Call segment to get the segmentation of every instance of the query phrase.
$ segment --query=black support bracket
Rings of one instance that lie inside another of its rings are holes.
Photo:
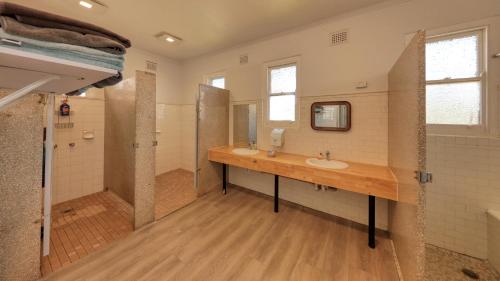
[[[279,176],[277,175],[275,175],[274,180],[274,212],[277,213],[279,212]]]
[[[222,191],[222,192],[225,196],[227,193],[227,164],[222,164],[223,175],[222,178],[223,176],[222,182],[223,180]]]
[[[369,231],[369,235],[368,244],[371,249],[375,248],[375,200],[375,196],[370,195],[369,198],[369,221],[368,225]]]

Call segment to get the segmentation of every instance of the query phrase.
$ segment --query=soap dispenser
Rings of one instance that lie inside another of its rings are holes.
[[[277,129],[273,129],[271,133],[271,141],[272,149],[269,150],[267,154],[270,157],[275,157],[276,155],[276,149],[281,147],[283,145],[284,141],[284,133],[285,129],[279,128],[275,128]]]
[[[285,129],[279,128],[275,128],[277,129],[273,129],[271,133],[271,143],[274,147],[278,148],[282,146],[284,141],[284,133]]]

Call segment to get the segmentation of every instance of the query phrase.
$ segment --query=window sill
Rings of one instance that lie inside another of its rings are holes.
[[[441,135],[464,136],[475,136],[480,137],[489,136],[488,130],[486,126],[480,125],[474,125],[470,126],[466,125],[441,125],[429,124],[426,126],[428,135]]]

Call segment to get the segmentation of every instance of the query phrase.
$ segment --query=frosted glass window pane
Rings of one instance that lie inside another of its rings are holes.
[[[270,99],[269,109],[270,113],[270,121],[295,121],[295,95],[283,95],[281,96],[271,96]]]
[[[225,78],[223,77],[219,77],[217,78],[213,78],[211,81],[211,86],[223,89],[225,88]]]
[[[427,85],[427,98],[426,102],[427,110],[427,124],[433,124],[469,125],[476,125],[480,124],[481,94],[481,86],[480,82],[468,82],[466,83],[440,84],[432,85]]]
[[[271,94],[282,93],[291,93],[296,91],[296,65],[291,65],[293,66],[288,66],[279,68],[275,68],[270,70],[270,78],[271,86],[270,88]]]
[[[438,80],[448,78],[462,78],[475,77],[479,76],[479,49],[480,47],[478,35],[468,35],[466,36],[453,38],[436,41],[432,41],[426,44],[426,72],[427,80]]]

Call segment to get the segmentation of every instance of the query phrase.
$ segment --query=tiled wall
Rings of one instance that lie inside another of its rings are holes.
[[[373,93],[363,94],[359,93],[350,95],[340,96],[304,97],[300,99],[300,123],[298,128],[290,128],[285,130],[285,144],[281,151],[304,155],[317,155],[321,152],[329,150],[333,158],[342,160],[379,165],[387,165],[387,93]],[[310,124],[310,110],[312,103],[322,101],[349,101],[352,106],[352,129],[348,132],[337,132],[317,131],[312,129]],[[270,149],[270,135],[273,127],[261,126],[258,136],[259,144],[259,148],[264,149]]]
[[[182,159],[182,163],[181,168],[189,171],[194,171],[195,167],[195,163],[196,129],[196,114],[195,105],[182,105],[181,110],[181,143]]]
[[[500,210],[500,138],[437,136],[428,136],[428,170],[433,173],[433,183],[427,185],[426,232],[426,241],[431,244],[442,247],[461,253],[480,258],[487,258],[487,217],[486,213],[487,209]]]
[[[367,94],[355,94],[340,96],[306,97],[300,99],[300,123],[298,128],[288,128],[285,133],[285,144],[282,150],[286,152],[312,156],[317,155],[321,151],[330,150],[333,158],[343,160],[361,162],[370,164],[387,165],[387,93],[369,93]],[[340,190],[336,191],[320,192],[315,191],[312,184],[282,178],[280,194],[281,198],[318,210],[358,222],[366,224],[368,215],[368,197],[366,196]],[[310,125],[310,107],[313,102],[320,101],[341,101],[346,100],[352,104],[352,130],[348,132],[329,132],[313,130]],[[235,184],[267,194],[273,194],[273,178],[268,175],[231,167],[229,175],[231,183]],[[377,227],[387,230],[387,200],[377,200]],[[258,124],[258,145],[260,149],[268,149],[270,145],[270,133],[272,128]],[[262,122],[262,117],[258,117],[259,122]]]
[[[53,204],[59,203],[103,190],[104,144],[104,105],[103,94],[98,98],[90,98],[70,97],[69,102],[71,109],[71,120],[74,124],[74,128],[54,129],[54,142],[58,147],[54,150],[53,177],[53,193],[52,191]],[[93,131],[96,137],[91,140],[83,140],[82,135],[84,130]],[[55,111],[54,122],[62,123],[70,121],[68,117],[59,117]],[[55,106],[57,111],[60,105],[60,97],[57,97]],[[70,143],[74,143],[75,147],[71,147]]]
[[[156,136],[158,143],[156,150],[156,176],[166,172],[181,168],[182,164],[181,141],[181,133],[182,129],[181,118],[182,117],[181,113],[182,105],[157,104],[157,131]]]

